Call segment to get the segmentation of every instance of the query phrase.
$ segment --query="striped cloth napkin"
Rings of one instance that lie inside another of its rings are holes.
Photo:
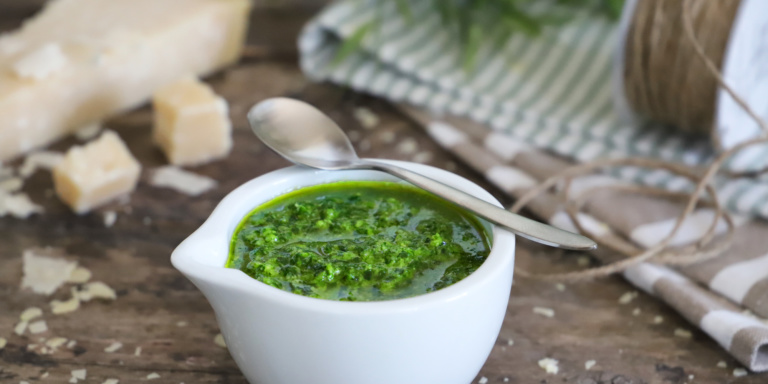
[[[307,25],[299,41],[303,69],[312,79],[330,81],[392,100],[423,125],[432,138],[512,197],[519,197],[542,180],[577,162],[609,157],[646,156],[689,164],[705,164],[713,155],[707,143],[675,135],[656,127],[622,125],[612,111],[610,85],[605,73],[610,72],[610,52],[615,41],[614,26],[579,14],[565,28],[537,38],[514,37],[501,52],[480,51],[480,76],[467,77],[460,64],[459,49],[441,28],[438,19],[424,8],[414,8],[414,25],[404,23],[394,9],[389,9],[381,19],[380,34],[363,39],[362,48],[337,65],[333,61],[343,42],[372,17],[371,10],[356,1],[336,2]],[[768,371],[768,296],[768,224],[759,217],[768,218],[768,179],[730,181],[717,180],[723,204],[744,216],[737,216],[734,245],[724,256],[676,268],[650,263],[638,264],[622,273],[629,282],[673,307],[753,371]],[[578,218],[594,236],[630,238],[638,253],[655,245],[668,234],[682,208],[681,203],[655,197],[621,194],[606,194],[597,201],[589,201]],[[690,189],[690,183],[667,172],[626,167],[610,174],[591,175],[573,180],[568,192],[576,196],[597,186],[634,183],[676,190]],[[544,194],[528,204],[531,212],[553,225],[570,230],[576,230],[557,195]],[[672,244],[683,247],[705,233],[715,215],[711,209],[701,208],[687,219]],[[741,156],[728,163],[729,169],[748,169],[756,163]],[[615,261],[616,256],[604,251],[594,253],[603,262]],[[717,227],[719,234],[727,228],[723,221]]]

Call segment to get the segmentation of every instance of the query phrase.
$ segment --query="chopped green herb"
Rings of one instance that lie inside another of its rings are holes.
[[[490,249],[488,236],[480,222],[471,214],[420,189],[399,183],[368,181],[334,183],[303,188],[281,196],[257,208],[243,219],[234,234],[227,267],[239,269],[255,279],[280,289],[302,295],[330,300],[364,301],[387,300],[415,296],[446,287],[468,276],[484,262]]]

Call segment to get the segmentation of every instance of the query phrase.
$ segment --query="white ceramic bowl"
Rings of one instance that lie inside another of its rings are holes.
[[[488,225],[492,232],[492,249],[486,261],[471,275],[455,284],[438,291],[410,298],[376,302],[342,302],[309,298],[280,290],[253,279],[239,270],[225,268],[231,237],[240,220],[254,208],[278,196],[297,188],[343,180],[397,180],[376,171],[320,171],[297,167],[290,167],[265,174],[244,184],[226,196],[203,225],[176,248],[172,255],[172,263],[202,291],[213,308],[230,352],[249,382],[256,384],[409,384],[466,384],[472,381],[488,357],[498,335],[505,313],[513,276],[515,237],[509,231]],[[408,162],[391,162],[421,173],[490,202],[500,205],[490,194],[475,184],[459,176],[433,167]]]

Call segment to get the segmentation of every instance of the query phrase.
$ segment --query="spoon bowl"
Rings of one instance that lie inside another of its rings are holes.
[[[505,228],[518,235],[539,243],[554,247],[575,250],[591,250],[597,248],[597,244],[587,237],[550,226],[510,212],[428,177],[392,164],[369,159],[359,159],[348,138],[337,124],[326,115],[314,107],[302,101],[286,98],[272,98],[261,102],[251,108],[247,116],[253,132],[270,148],[293,163],[323,170],[376,170],[391,174],[471,211],[481,217]]]

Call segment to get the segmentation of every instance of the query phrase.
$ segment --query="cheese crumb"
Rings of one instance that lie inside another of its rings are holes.
[[[37,151],[26,156],[24,162],[19,168],[19,174],[24,178],[29,177],[39,169],[47,170],[50,171],[63,160],[64,156],[60,152],[44,151]]]
[[[478,384],[484,384],[488,383],[488,378],[483,376],[484,377],[482,377],[478,380]]]
[[[14,333],[20,336],[24,334],[25,330],[27,329],[28,323],[27,321],[20,321],[14,328]]]
[[[594,360],[589,360],[585,362],[585,369],[588,370],[589,370],[596,365],[596,361]]]
[[[370,130],[375,128],[380,122],[379,117],[373,112],[369,109],[364,107],[359,107],[354,109],[353,115],[363,128]]]
[[[28,78],[36,80],[42,80],[61,70],[67,64],[67,58],[63,53],[59,45],[54,43],[47,43],[36,50],[29,53],[13,64],[13,69],[16,75],[21,78]]]
[[[110,228],[114,225],[117,219],[117,213],[114,211],[105,211],[103,215],[103,219],[104,225],[105,227]]]
[[[24,182],[22,178],[16,177],[11,177],[9,178],[0,180],[0,190],[10,193],[19,191],[23,186]]]
[[[109,299],[112,300],[116,299],[116,294],[114,290],[102,282],[92,282],[85,285],[82,290],[76,292],[76,295],[80,301],[87,302],[95,298]]]
[[[27,381],[22,380],[22,381],[19,382],[19,384],[31,384]]]
[[[101,384],[118,384],[119,382],[119,380],[118,379],[110,378],[108,379],[107,379]]]
[[[724,361],[720,361],[717,363],[717,367],[720,368],[727,368],[727,363]]]
[[[23,311],[20,316],[20,320],[25,321],[29,321],[41,316],[43,313],[41,309],[36,307],[30,307]]]
[[[109,353],[113,353],[122,348],[123,346],[124,345],[120,342],[114,342],[104,349],[104,352]]]
[[[66,346],[68,349],[72,349],[78,343],[74,340],[70,340],[67,344]]]
[[[158,374],[154,372],[146,376],[147,380],[151,380],[160,378],[161,376]]]
[[[432,152],[426,151],[422,151],[413,156],[412,161],[418,163],[427,163],[432,160],[433,156]]]
[[[222,334],[220,333],[214,337],[214,343],[219,346],[223,348],[226,348],[227,346],[224,338]]]
[[[42,206],[38,205],[31,201],[27,194],[21,193],[8,194],[0,189],[0,217],[10,214],[12,216],[19,219],[25,219],[34,214],[44,212]]]
[[[550,358],[545,358],[538,361],[538,365],[543,369],[549,374],[557,374],[559,371],[558,362],[559,364],[558,360]]]
[[[583,267],[589,266],[591,262],[589,257],[585,256],[580,256],[582,257],[577,258],[577,265]]]
[[[175,324],[179,327],[184,327],[188,325],[188,322],[184,321],[179,321]]]
[[[78,266],[73,270],[68,279],[67,282],[72,283],[80,284],[85,283],[90,280],[92,275],[91,271],[84,267]]]
[[[140,347],[136,347],[134,352],[134,356],[138,356],[137,357],[141,355],[142,351],[142,347],[138,346]]]
[[[623,305],[627,304],[634,300],[638,296],[638,292],[636,291],[625,292],[619,299],[618,302]]]
[[[635,308],[632,313],[634,317],[635,316],[639,316],[641,313],[641,309],[639,308]]]
[[[59,348],[67,342],[67,339],[62,337],[56,337],[49,339],[45,344],[49,347],[53,349]]]
[[[48,329],[46,322],[44,320],[40,320],[29,324],[29,329],[30,333],[35,334],[43,333],[49,330]]]
[[[556,283],[558,284],[555,284],[555,287],[558,291],[563,292],[564,292],[566,288],[564,284],[560,283]]]
[[[398,152],[405,155],[409,155],[417,152],[418,148],[418,144],[416,140],[412,138],[406,138],[400,142],[397,146]]]
[[[0,350],[2,350],[7,344],[7,340],[4,338],[0,337]]]
[[[681,328],[677,328],[676,330],[675,328],[674,334],[675,336],[683,338],[690,338],[692,337],[692,333],[689,331]]]
[[[54,300],[50,302],[51,309],[52,313],[57,315],[67,313],[73,312],[80,308],[80,301],[73,288],[73,296],[68,300],[64,301]]]
[[[554,309],[549,308],[539,307],[534,307],[533,309],[533,313],[541,315],[550,318],[554,317],[555,313]]]
[[[76,370],[72,370],[71,373],[72,378],[76,379],[77,380],[85,380],[87,375],[87,370],[85,369],[80,369]]]
[[[44,372],[41,376],[42,379],[44,379],[48,377],[49,376],[49,372]]]
[[[507,341],[507,345],[510,346],[514,345],[514,340],[512,339],[508,339]]]
[[[508,377],[504,377],[503,380],[503,382],[509,382],[509,378]]]
[[[379,134],[380,139],[383,143],[387,144],[391,144],[395,141],[396,137],[396,136],[395,132],[391,131],[384,131]]]
[[[661,316],[655,316],[653,320],[653,323],[656,324],[661,324],[663,321],[663,317]]]
[[[101,124],[97,122],[84,126],[76,131],[74,135],[79,140],[83,141],[87,141],[97,136],[100,132],[102,128]]]
[[[184,170],[175,166],[165,166],[155,169],[150,179],[150,184],[156,187],[163,187],[170,188],[182,193],[192,196],[197,196],[215,187],[218,183],[213,179],[190,172]]]
[[[39,294],[50,295],[56,291],[63,283],[65,283],[78,263],[59,258],[53,258],[40,255],[31,250],[26,250],[23,255],[23,276],[21,288],[29,288],[34,292]]]
[[[746,369],[742,368],[737,368],[733,370],[733,376],[736,377],[742,377],[748,375],[748,373]]]

